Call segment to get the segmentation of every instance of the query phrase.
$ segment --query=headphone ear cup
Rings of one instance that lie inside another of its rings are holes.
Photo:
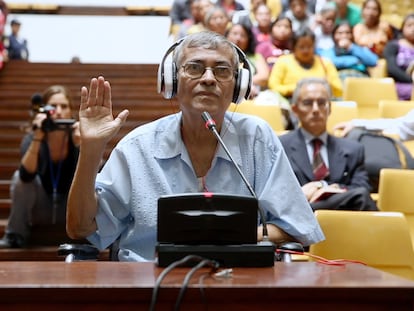
[[[163,68],[158,78],[158,91],[163,94],[164,98],[169,99],[173,98],[175,96],[177,89],[177,78],[176,67],[174,63],[172,62],[167,62],[163,64]]]
[[[238,72],[237,80],[235,86],[233,96],[233,101],[235,104],[239,104],[241,102],[246,99],[247,100],[249,96],[251,89],[251,74],[249,70],[244,68],[240,68]]]

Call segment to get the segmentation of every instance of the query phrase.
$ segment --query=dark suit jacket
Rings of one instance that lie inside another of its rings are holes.
[[[328,135],[327,144],[330,175],[325,179],[329,184],[336,183],[349,189],[360,187],[365,187],[369,192],[371,189],[367,173],[364,166],[364,149],[363,145],[355,141]],[[299,128],[279,137],[293,169],[300,184],[303,185],[313,180],[312,166],[309,159],[305,143],[304,137]]]

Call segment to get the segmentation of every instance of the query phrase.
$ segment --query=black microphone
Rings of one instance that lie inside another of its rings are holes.
[[[208,112],[204,111],[201,115],[205,123],[206,128],[213,132],[213,133],[229,157],[234,166],[238,172],[249,191],[254,198],[257,199],[257,195],[247,179],[239,167],[228,149],[217,130],[215,121]],[[263,241],[268,241],[268,234],[266,221],[265,217],[264,212],[258,204],[258,208],[260,216],[263,226]]]

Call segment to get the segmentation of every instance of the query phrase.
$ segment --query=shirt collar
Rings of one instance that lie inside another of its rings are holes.
[[[185,150],[185,146],[182,140],[181,133],[181,123],[182,113],[180,112],[173,117],[164,119],[156,129],[154,141],[156,145],[154,156],[155,158],[164,159],[173,158],[183,154]],[[241,165],[241,155],[239,145],[239,138],[235,127],[228,115],[226,113],[223,125],[222,130],[225,135],[221,134],[222,139],[226,145],[230,153],[238,165]],[[231,161],[226,152],[218,141],[218,151],[215,157]],[[211,135],[215,135],[212,132]]]
[[[328,135],[326,131],[319,136],[315,136],[309,133],[309,132],[302,128],[300,128],[301,131],[305,139],[306,144],[311,144],[313,139],[318,138],[322,141],[325,146],[326,146],[327,142]]]

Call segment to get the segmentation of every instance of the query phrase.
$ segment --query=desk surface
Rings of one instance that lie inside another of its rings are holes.
[[[359,264],[348,264],[344,266],[329,266],[311,262],[301,262],[285,263],[277,262],[274,267],[264,268],[234,268],[232,278],[218,278],[208,274],[209,269],[202,269],[193,276],[185,295],[181,310],[192,310],[203,309],[201,305],[207,303],[210,310],[251,310],[256,307],[269,307],[276,304],[286,310],[302,310],[312,304],[320,310],[328,310],[335,307],[335,311],[346,310],[414,310],[414,282]],[[1,310],[20,310],[26,307],[35,310],[74,310],[73,303],[88,304],[88,310],[148,310],[153,289],[158,276],[164,270],[150,263],[88,262],[67,263],[63,262],[0,262],[0,298]],[[161,283],[156,310],[171,310],[174,304],[183,280],[190,268],[175,268]]]

